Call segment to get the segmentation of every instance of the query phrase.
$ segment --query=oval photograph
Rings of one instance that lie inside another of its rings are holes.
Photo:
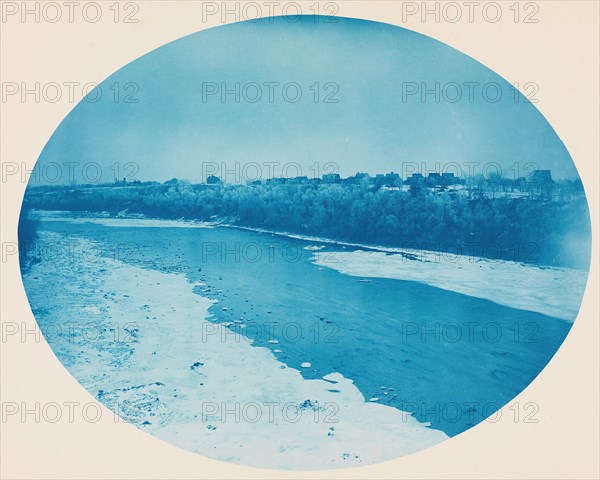
[[[511,404],[551,361],[576,319],[586,285],[591,249],[590,219],[583,184],[564,144],[536,107],[538,90],[535,82],[511,83],[474,59],[434,39],[397,26],[358,19],[308,16],[266,18],[220,26],[171,42],[129,63],[99,84],[87,85],[84,97],[58,127],[39,156],[24,197],[19,226],[21,274],[31,309],[48,344],[69,373],[117,418],[178,447],[214,459],[249,466],[291,470],[324,469],[361,466],[398,458],[436,445],[480,424],[516,414],[536,422],[536,404]]]

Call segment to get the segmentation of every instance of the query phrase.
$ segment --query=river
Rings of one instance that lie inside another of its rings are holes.
[[[189,303],[192,297],[209,302],[202,338],[227,335],[227,343],[269,349],[278,362],[299,372],[303,380],[320,380],[333,373],[351,381],[368,403],[385,405],[410,414],[426,428],[454,436],[483,421],[519,394],[545,367],[565,339],[572,324],[564,319],[512,307],[421,282],[378,277],[376,272],[366,276],[344,274],[337,264],[358,248],[225,227],[193,228],[184,224],[145,226],[130,222],[103,223],[49,218],[41,222],[42,239],[38,248],[41,261],[24,274],[24,284],[38,323],[62,362],[86,388],[92,389],[77,373],[78,355],[64,342],[54,348],[47,303],[52,294],[41,295],[45,273],[53,272],[52,288],[62,292],[93,281],[81,297],[79,308],[88,309],[103,302],[102,276],[109,267],[80,269],[74,274],[59,276],[65,255],[75,256],[73,242],[91,242],[83,258],[90,265],[102,258],[136,269],[136,277],[161,273],[183,278],[195,293],[179,301]],[[146,322],[158,322],[157,317],[148,316],[125,319],[137,322],[142,333]],[[95,317],[116,321],[115,310],[100,309]],[[103,378],[94,377],[94,388],[103,391],[102,382],[110,383],[107,372]],[[197,327],[192,324],[178,326],[178,336]],[[126,356],[141,348],[139,340],[128,346]],[[401,253],[387,253],[388,262],[397,261]],[[520,265],[519,275],[537,267]],[[333,381],[327,395],[339,393]],[[55,297],[58,309],[68,300]],[[525,290],[514,295],[530,295]],[[71,307],[78,297],[70,297]]]

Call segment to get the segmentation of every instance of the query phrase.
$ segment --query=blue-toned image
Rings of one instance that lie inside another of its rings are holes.
[[[301,16],[266,18],[212,28],[169,43],[129,63],[94,88],[59,125],[41,153],[25,193],[19,225],[21,273],[32,311],[55,356],[81,385],[117,416],[172,445],[215,459],[250,466],[294,470],[354,467],[390,460],[434,446],[483,422],[496,422],[505,414],[536,422],[537,404],[510,403],[539,375],[563,343],[578,314],[586,286],[591,250],[591,228],[584,187],[566,147],[536,107],[536,84],[512,84],[472,58],[432,38],[388,24],[348,18]]]

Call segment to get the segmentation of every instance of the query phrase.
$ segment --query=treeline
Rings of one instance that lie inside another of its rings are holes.
[[[151,217],[225,222],[237,225],[329,238],[341,241],[397,247],[437,250],[540,264],[584,268],[588,267],[591,230],[586,199],[582,197],[571,200],[550,200],[546,198],[472,197],[449,192],[433,193],[423,190],[374,189],[369,186],[357,184],[280,184],[236,185],[230,184],[198,185],[176,183],[123,186],[38,187],[27,189],[25,207],[39,209],[141,214]]]

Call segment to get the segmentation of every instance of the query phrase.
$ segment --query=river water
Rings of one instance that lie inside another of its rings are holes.
[[[415,282],[385,278],[352,276],[341,273],[335,268],[338,253],[357,248],[291,238],[227,227],[189,228],[178,226],[142,227],[134,223],[107,225],[82,222],[42,221],[41,230],[58,234],[66,240],[60,248],[68,248],[68,238],[91,239],[97,246],[88,256],[101,255],[144,269],[183,275],[194,287],[196,294],[216,301],[209,309],[209,322],[228,326],[227,334],[242,342],[253,339],[252,346],[269,348],[278,360],[291,368],[299,370],[305,379],[319,379],[335,371],[353,382],[367,401],[384,404],[413,414],[418,421],[453,437],[492,415],[531,383],[553,356],[569,332],[571,323],[558,318],[500,305],[491,301]],[[222,335],[222,331],[208,329],[205,335]],[[47,253],[41,262],[56,261]],[[32,288],[24,274],[25,290]],[[527,276],[527,269],[532,267],[522,266],[522,274]],[[31,304],[34,312],[44,306]]]

